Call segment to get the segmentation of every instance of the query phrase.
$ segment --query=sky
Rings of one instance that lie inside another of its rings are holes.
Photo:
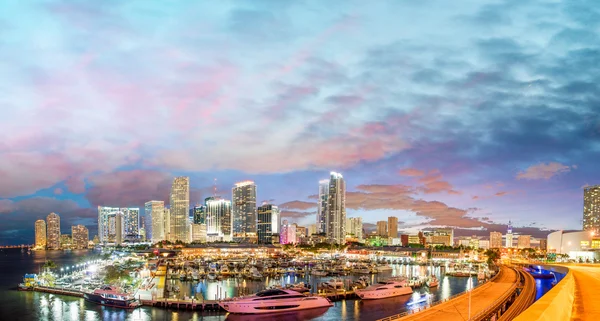
[[[600,184],[600,10],[596,1],[444,0],[394,1],[282,1],[63,1],[7,1],[0,12],[0,244],[33,243],[34,221],[56,211],[61,217],[62,233],[70,233],[70,225],[84,224],[96,235],[97,205],[140,207],[148,200],[168,200],[170,185],[174,176],[190,176],[192,204],[215,193],[229,199],[234,182],[255,180],[259,199],[281,205],[284,218],[303,224],[315,223],[318,182],[334,170],[343,174],[347,185],[347,216],[361,216],[367,228],[391,215],[399,217],[401,229],[407,233],[434,226],[455,226],[457,235],[489,235],[489,231],[504,231],[510,219],[517,233],[543,236],[555,229],[582,229],[583,186]]]

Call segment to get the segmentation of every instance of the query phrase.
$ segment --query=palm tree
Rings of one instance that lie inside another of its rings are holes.
[[[42,267],[47,270],[57,269],[57,266],[55,262],[51,260],[47,260]]]

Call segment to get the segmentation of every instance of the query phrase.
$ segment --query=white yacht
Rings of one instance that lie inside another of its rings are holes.
[[[323,297],[313,296],[307,296],[289,289],[270,289],[262,291],[251,296],[243,297],[220,301],[219,304],[222,308],[231,313],[248,314],[261,314],[290,311],[329,307],[333,305],[329,299]]]
[[[412,289],[405,280],[401,281],[395,280],[391,280],[384,282],[379,282],[363,289],[358,289],[354,292],[363,300],[374,299],[380,299],[397,296],[412,294]]]
[[[429,277],[426,282],[427,286],[431,288],[436,287],[439,285],[439,280],[433,275]]]

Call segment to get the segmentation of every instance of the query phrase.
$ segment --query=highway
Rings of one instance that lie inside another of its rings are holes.
[[[501,270],[501,274],[494,280],[475,289],[471,294],[471,317],[475,316],[496,302],[498,298],[504,296],[507,292],[513,288],[518,279],[518,275],[513,269],[502,266]],[[390,317],[382,320],[393,320],[412,321],[417,320],[422,321],[426,321],[430,320],[435,321],[443,320],[448,321],[463,321],[469,319],[469,295],[465,294],[454,299],[429,308],[423,311],[397,319]]]

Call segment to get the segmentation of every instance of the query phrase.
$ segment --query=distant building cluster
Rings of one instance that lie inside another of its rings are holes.
[[[61,227],[60,216],[55,213],[50,213],[46,218],[46,220],[40,219],[36,221],[34,226],[35,238],[35,249],[63,250],[78,249],[86,249],[90,246],[88,229],[82,225],[76,225],[71,227],[71,234],[61,234]]]

